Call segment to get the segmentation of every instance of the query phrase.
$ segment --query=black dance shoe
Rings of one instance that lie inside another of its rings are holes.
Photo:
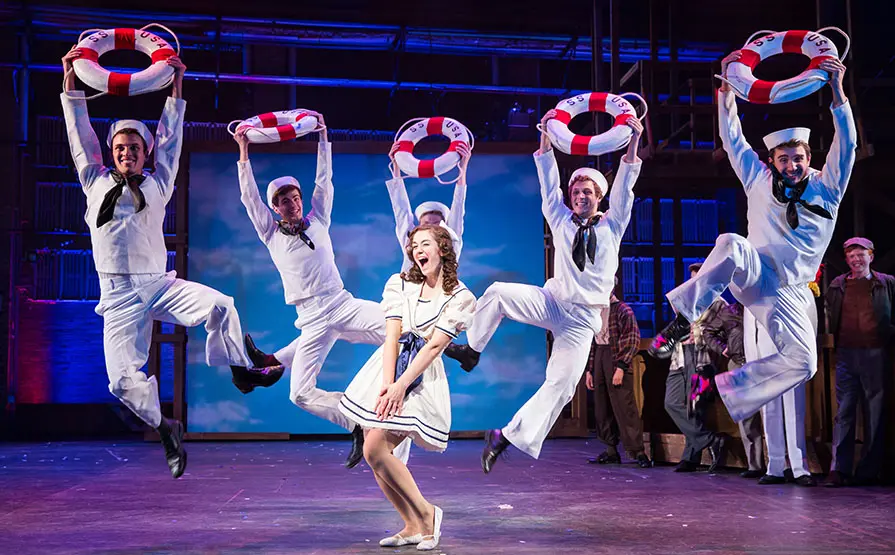
[[[164,448],[166,458],[172,477],[176,479],[180,477],[185,470],[187,462],[187,454],[183,444],[184,427],[180,421],[163,418],[163,422],[157,429],[160,435],[161,441]]]
[[[674,320],[661,331],[653,341],[648,349],[648,353],[655,358],[660,359],[667,359],[671,358],[677,344],[685,340],[690,335],[690,323],[682,314],[677,314]]]
[[[478,363],[481,353],[473,349],[466,344],[459,344],[451,343],[445,348],[444,353],[447,357],[459,361],[462,369],[467,372],[471,372]]]
[[[673,471],[679,473],[685,473],[694,472],[698,470],[698,465],[688,460],[681,460],[676,466]]]
[[[726,453],[727,439],[727,435],[722,433],[717,435],[709,447],[709,451],[712,461],[708,469],[709,474],[715,472],[723,460]]]
[[[486,444],[481,457],[482,468],[484,473],[490,473],[494,464],[500,456],[510,444],[498,428],[487,432],[485,436],[485,442]]]
[[[364,435],[363,430],[360,426],[356,425],[352,431],[352,448],[345,462],[345,466],[348,470],[354,468],[360,461],[363,457],[364,445]]]
[[[645,453],[641,453],[636,456],[636,461],[640,468],[651,468],[653,465],[652,461],[649,458]]]
[[[232,377],[232,382],[243,394],[247,394],[253,391],[257,387],[268,387],[274,385],[283,375],[285,368],[281,365],[256,368],[247,368],[243,366],[239,366],[231,365]]]
[[[620,454],[617,452],[611,455],[608,451],[604,451],[595,458],[588,459],[588,463],[593,464],[621,464],[621,459]]]
[[[274,355],[265,353],[256,347],[250,334],[246,333],[244,336],[244,343],[247,354],[252,363],[253,367],[260,368],[282,366],[282,364]]]

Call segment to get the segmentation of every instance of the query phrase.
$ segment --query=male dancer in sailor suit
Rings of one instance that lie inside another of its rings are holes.
[[[381,345],[385,339],[385,317],[379,303],[354,298],[344,287],[336,263],[329,233],[333,200],[331,144],[328,140],[323,115],[311,111],[320,124],[316,177],[310,212],[303,217],[303,198],[299,183],[294,177],[284,176],[271,181],[267,189],[267,205],[262,201],[248,155],[247,128],[238,129],[234,138],[239,145],[238,175],[242,201],[261,241],[265,244],[282,279],[286,303],[295,306],[298,315],[294,325],[302,331],[288,360],[291,366],[290,398],[293,403],[310,413],[341,426],[352,433],[352,449],[344,465],[353,468],[363,458],[363,430],[340,413],[339,402],[343,392],[327,392],[317,387],[317,378],[326,357],[336,341],[342,339],[352,342]],[[251,360],[273,358],[258,351],[247,334],[245,339]],[[269,210],[274,210],[281,219],[276,221]],[[285,360],[277,353],[276,362]]]
[[[422,202],[412,213],[409,199],[394,157],[399,145],[394,144],[389,153],[394,178],[386,182],[396,221],[396,232],[403,261],[402,272],[408,271],[413,262],[406,256],[405,251],[408,233],[418,225],[440,225],[446,228],[451,236],[458,259],[462,248],[462,240],[465,211],[466,187],[466,172],[471,152],[468,145],[462,144],[458,145],[457,151],[461,158],[459,165],[460,176],[455,187],[451,209],[442,203],[433,201]],[[274,354],[275,359],[290,367],[299,341],[298,338]],[[246,343],[250,356],[255,357],[267,356],[256,347],[250,335],[246,333]]]
[[[389,154],[392,162],[393,179],[386,182],[396,221],[396,232],[403,260],[402,271],[408,271],[413,262],[405,255],[405,250],[408,234],[417,225],[440,225],[446,228],[451,235],[458,260],[462,245],[462,240],[466,193],[466,173],[471,152],[468,145],[460,144],[456,150],[461,158],[459,165],[459,179],[455,187],[451,210],[439,202],[428,201],[420,204],[414,213],[411,212],[409,199],[394,158],[398,146],[394,144]],[[247,349],[252,360],[268,360],[291,367],[301,339],[301,336],[273,355],[266,354],[256,347],[250,335],[246,334],[245,340]],[[412,442],[409,438],[397,446],[393,454],[406,464],[408,460]],[[355,465],[350,463],[349,468]]]
[[[162,417],[156,380],[139,371],[147,361],[154,320],[192,327],[205,322],[207,331],[206,360],[209,366],[230,365],[236,382],[257,385],[269,385],[278,379],[276,372],[253,372],[246,369],[248,360],[243,350],[240,322],[232,299],[209,287],[177,278],[175,272],[166,272],[167,253],[163,232],[166,205],[172,196],[181,152],[185,103],[182,97],[182,80],[186,67],[177,56],[170,58],[165,62],[175,70],[171,94],[164,107],[155,139],[143,123],[135,120],[119,120],[112,125],[107,138],[115,168],[103,167],[100,145],[89,119],[84,92],[76,90],[72,63],[83,55],[83,50],[74,46],[62,59],[65,76],[61,99],[71,151],[80,182],[87,198],[86,222],[89,228],[95,264],[99,277],[101,296],[96,312],[104,318],[104,352],[111,393],[160,434],[172,476],[178,479],[186,468],[187,456],[182,441],[184,430],[181,422]],[[144,163],[155,145],[155,172],[144,171]]]
[[[768,164],[764,163],[744,138],[737,113],[734,95],[725,82],[718,91],[720,136],[735,172],[744,186],[748,201],[748,235],[722,234],[696,277],[668,293],[667,298],[678,315],[656,338],[650,348],[651,354],[660,358],[669,356],[675,345],[688,335],[690,324],[729,286],[733,294],[752,314],[760,325],[769,335],[778,352],[747,363],[741,368],[716,376],[716,387],[733,420],[740,421],[756,412],[764,405],[812,377],[817,369],[817,346],[809,311],[815,300],[807,284],[812,281],[833,233],[837,213],[855,161],[856,133],[852,113],[842,85],[845,66],[835,58],[822,61],[818,67],[829,73],[833,99],[831,106],[835,135],[822,172],[810,168],[810,148],[807,143],[810,130],[803,128],[786,129],[766,136],[764,142],[769,151]],[[741,58],[738,50],[721,61],[725,77],[728,65]]]
[[[771,400],[760,409],[767,444],[768,462],[767,470],[757,483],[761,485],[772,485],[783,484],[788,480],[785,476],[786,464],[788,457],[794,483],[800,486],[811,487],[816,486],[816,482],[807,468],[805,428],[805,406],[806,400],[805,383],[801,383],[778,397]],[[775,354],[777,349],[767,332],[756,321],[749,310],[744,310],[744,350],[747,363]],[[806,309],[812,324],[816,331],[817,319],[816,306],[812,302]]]
[[[636,152],[643,127],[637,118],[632,117],[624,123],[632,128],[633,135],[619,167],[609,201],[610,209],[604,216],[598,212],[599,205],[609,186],[601,173],[591,168],[580,168],[573,173],[569,183],[570,210],[564,203],[559,172],[549,139],[546,134],[542,134],[540,148],[534,155],[541,186],[542,211],[553,233],[555,277],[549,279],[543,287],[497,282],[488,287],[478,302],[472,325],[467,331],[468,345],[450,347],[444,353],[459,361],[465,370],[472,370],[503,317],[550,330],[554,336],[553,348],[547,364],[545,382],[502,430],[489,430],[481,460],[483,471],[488,474],[499,455],[511,444],[537,459],[544,440],[564,407],[572,398],[584,371],[594,337],[600,330],[602,320],[599,311],[609,309],[621,239],[630,220],[634,200],[633,187],[642,166]],[[542,127],[557,114],[555,110],[549,110],[541,120]]]
[[[389,153],[393,178],[386,182],[396,222],[396,234],[402,255],[405,251],[408,233],[418,225],[441,225],[447,228],[452,238],[458,260],[459,260],[462,243],[467,185],[466,175],[471,152],[470,147],[464,143],[458,144],[457,151],[461,158],[459,164],[459,177],[455,186],[451,209],[439,202],[427,201],[422,203],[412,212],[405,185],[394,157],[400,146],[396,143],[392,147]],[[407,256],[403,256],[402,272],[408,271],[413,263]]]

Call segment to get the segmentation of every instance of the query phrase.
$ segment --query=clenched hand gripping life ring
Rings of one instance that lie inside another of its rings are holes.
[[[644,99],[636,93],[616,94],[591,92],[563,100],[556,105],[557,116],[546,123],[546,132],[553,145],[562,152],[573,155],[581,155],[598,156],[624,148],[630,141],[634,131],[624,123],[633,116],[643,119],[649,110]],[[614,124],[611,129],[601,134],[592,136],[575,134],[569,128],[569,123],[575,116],[588,112],[604,112],[614,117]],[[634,106],[626,100],[625,96],[633,96],[639,99],[643,107],[643,113],[639,117]],[[544,131],[539,124],[538,129]]]
[[[746,101],[759,104],[778,104],[800,99],[817,91],[828,81],[829,75],[818,67],[821,62],[827,59],[837,58],[844,59],[850,47],[850,40],[847,34],[835,27],[828,27],[813,31],[787,31],[777,32],[764,30],[754,33],[747,41],[741,50],[742,57],[728,66],[726,78],[719,75],[715,76],[728,83],[735,94]],[[757,79],[753,74],[754,68],[762,61],[772,56],[784,53],[803,54],[810,58],[809,66],[797,76],[776,82]],[[846,38],[846,47],[841,57],[835,44],[820,32],[834,29]]]
[[[159,90],[171,84],[175,73],[174,68],[167,65],[166,60],[172,56],[179,55],[180,47],[178,39],[170,29],[159,24],[153,23],[139,29],[118,28],[102,30],[92,29],[82,32],[77,46],[82,52],[81,56],[72,62],[73,69],[78,78],[88,86],[101,92],[88,98],[94,98],[107,94],[123,96],[133,96]],[[98,63],[99,57],[112,50],[137,50],[151,57],[151,65],[146,69],[133,73],[110,72]],[[150,27],[158,27],[164,29],[173,36],[176,44],[176,50],[160,37],[146,30]]]
[[[314,131],[319,131],[323,129],[319,124],[318,119],[306,110],[300,109],[295,109],[284,111],[272,112],[261,114],[245,120],[235,120],[228,123],[227,131],[233,136],[240,128],[249,127],[245,137],[252,143],[271,143],[290,140],[307,134]],[[238,125],[235,130],[230,130],[234,123]]]
[[[466,144],[472,149],[474,145],[474,136],[463,124],[456,120],[446,117],[433,117],[429,118],[416,118],[408,121],[401,127],[396,135],[395,143],[399,145],[399,150],[395,153],[394,157],[399,169],[411,177],[434,177],[441,183],[445,184],[454,183],[456,179],[449,182],[441,180],[440,176],[457,166],[460,161],[460,156],[456,150],[459,144]],[[422,139],[431,135],[442,135],[447,137],[451,142],[446,151],[437,158],[429,160],[420,160],[413,155],[414,146]]]

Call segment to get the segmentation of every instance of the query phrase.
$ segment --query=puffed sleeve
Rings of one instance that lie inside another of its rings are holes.
[[[399,274],[395,274],[390,277],[385,286],[381,306],[387,319],[394,319],[403,320],[403,315],[404,293],[403,295],[404,283]]]
[[[476,298],[469,290],[464,288],[454,294],[447,302],[436,322],[435,327],[439,330],[455,339],[459,334],[467,329],[471,324],[475,309],[476,302]]]

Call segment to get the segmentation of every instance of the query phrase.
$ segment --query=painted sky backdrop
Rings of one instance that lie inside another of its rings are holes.
[[[251,333],[260,348],[270,353],[292,341],[300,333],[294,326],[295,308],[285,305],[281,280],[264,245],[259,240],[239,198],[236,144],[233,153],[192,153],[190,158],[189,277],[234,297],[244,331]],[[531,155],[474,154],[470,162],[463,251],[458,276],[478,297],[494,281],[544,284],[542,217],[536,170]],[[402,256],[395,234],[394,219],[385,184],[388,175],[386,155],[340,154],[336,143],[333,158],[334,205],[331,232],[337,264],[347,290],[356,297],[379,301],[388,276],[400,271]],[[464,373],[455,361],[444,360],[450,381],[454,430],[479,430],[503,426],[543,381],[546,362],[545,331],[504,320],[474,372]],[[289,399],[288,374],[275,386],[243,395],[231,384],[229,367],[208,368],[204,362],[205,330],[201,327],[189,329],[187,392],[189,430],[196,432],[286,432],[296,434],[340,433],[341,429],[294,406]],[[304,197],[308,200],[313,192],[316,154],[266,154],[255,144],[250,157],[262,195],[271,179],[291,174],[301,182]],[[377,347],[339,341],[330,353],[317,380],[324,390],[343,390]],[[439,184],[435,179],[409,179],[405,181],[413,208],[425,200],[438,200],[450,206],[454,186]]]

